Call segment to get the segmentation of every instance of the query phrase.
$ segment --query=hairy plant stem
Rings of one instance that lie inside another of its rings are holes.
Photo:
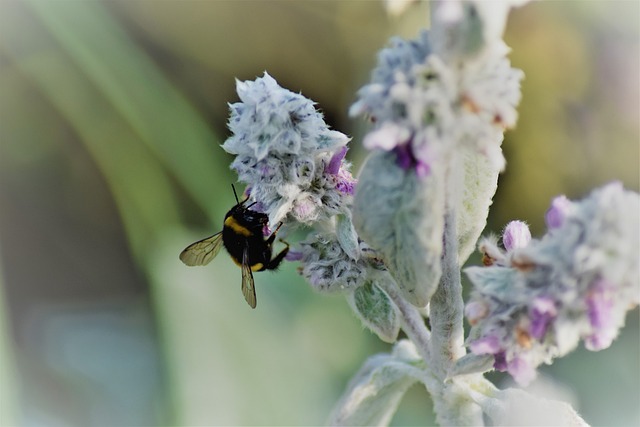
[[[402,324],[402,328],[414,344],[425,362],[429,363],[431,359],[430,340],[431,334],[425,324],[424,319],[416,307],[406,301],[397,291],[395,287],[388,286],[384,289],[399,309]]]
[[[455,425],[482,425],[482,413],[478,405],[465,399],[460,399],[459,386],[454,382],[446,381],[448,373],[456,360],[465,355],[463,319],[464,302],[462,296],[462,289],[458,250],[458,240],[456,224],[456,209],[461,183],[459,160],[456,156],[450,156],[445,173],[445,209],[442,262],[442,275],[436,291],[430,301],[431,338],[430,343],[433,375],[443,383],[439,395],[433,397],[437,423],[442,426]]]
[[[465,354],[464,343],[463,317],[464,303],[462,297],[462,290],[458,252],[458,239],[457,241],[455,202],[458,191],[459,180],[457,174],[460,170],[453,162],[449,162],[449,166],[445,176],[446,193],[445,204],[445,215],[443,239],[442,274],[438,287],[430,302],[431,338],[432,360],[436,375],[444,381],[448,371],[456,360]]]
[[[426,325],[424,319],[418,309],[403,298],[398,292],[395,286],[387,286],[385,291],[393,301],[399,310],[400,314],[402,329],[414,344],[420,355],[423,359],[427,368],[422,376],[422,381],[431,395],[440,394],[443,387],[442,381],[435,377],[430,369],[432,356],[431,355],[430,342],[431,334]]]
[[[462,169],[455,164],[456,157],[452,156],[445,174],[446,193],[442,261],[442,275],[437,289],[430,302],[430,310],[431,332],[427,327],[422,316],[416,307],[406,301],[394,286],[384,289],[398,307],[402,323],[402,328],[414,344],[425,362],[426,370],[423,382],[432,396],[439,425],[462,425],[482,423],[479,408],[471,402],[455,402],[457,384],[447,381],[447,373],[456,360],[465,354],[464,343],[462,290],[458,250],[458,240],[456,226],[456,213],[455,209],[460,180],[459,174]]]

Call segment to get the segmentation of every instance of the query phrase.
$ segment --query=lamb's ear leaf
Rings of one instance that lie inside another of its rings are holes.
[[[448,378],[452,378],[456,376],[478,373],[484,373],[493,369],[494,363],[494,356],[489,354],[481,355],[477,355],[470,353],[457,360],[448,373]]]
[[[404,340],[396,344],[393,354],[380,354],[369,357],[349,383],[345,392],[334,408],[327,423],[328,425],[337,426],[358,425],[365,426],[383,426],[388,425],[402,398],[408,388],[421,378],[422,371],[415,366],[421,361],[411,343]]]
[[[351,259],[356,260],[360,258],[360,249],[358,240],[358,236],[353,225],[350,211],[336,216],[336,231],[338,242],[344,251]]]
[[[497,189],[498,176],[500,172],[500,166],[493,163],[484,156],[480,155],[469,147],[460,148],[462,157],[463,177],[462,193],[458,199],[456,222],[458,241],[459,264],[463,265],[475,248],[478,240],[485,226],[493,197]]]
[[[489,417],[495,426],[534,425],[588,427],[588,425],[568,403],[539,397],[519,389],[508,388],[510,389],[496,391],[492,396],[477,394],[474,399],[481,407],[485,415]]]
[[[368,280],[365,284],[355,289],[353,293],[349,294],[347,298],[350,306],[365,326],[378,335],[380,339],[386,342],[393,343],[397,338],[400,328],[400,318],[397,307],[386,293],[382,289],[378,284],[378,280]]]
[[[396,154],[392,152],[375,151],[370,154],[361,171],[356,189],[353,208],[353,221],[359,236],[369,245],[383,255],[386,266],[396,282],[403,297],[412,304],[418,307],[425,307],[436,289],[441,275],[441,261],[444,224],[444,187],[442,172],[436,164],[427,176],[419,176],[414,169],[404,169],[397,164]]]

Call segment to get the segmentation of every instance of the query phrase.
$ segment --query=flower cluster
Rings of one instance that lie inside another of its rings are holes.
[[[303,96],[280,87],[272,77],[266,73],[254,81],[237,82],[237,91],[241,101],[230,105],[231,114],[228,125],[233,134],[222,146],[226,151],[237,156],[230,167],[237,172],[240,181],[247,183],[251,199],[256,202],[256,209],[268,214],[271,226],[281,221],[308,224],[328,218],[344,211],[353,194],[355,182],[349,170],[350,166],[344,159],[349,138],[340,132],[330,130],[323,120],[322,114],[315,109],[313,102]]]
[[[495,240],[484,239],[480,244],[486,267],[470,267],[465,270],[475,289],[465,311],[472,328],[467,343],[474,354],[490,354],[494,356],[496,369],[509,372],[519,383],[526,384],[535,377],[535,368],[542,363],[550,363],[552,358],[565,355],[576,347],[581,338],[587,349],[595,351],[607,348],[615,338],[624,322],[626,312],[640,302],[638,219],[640,212],[640,199],[637,193],[625,191],[619,183],[613,183],[595,191],[583,201],[573,202],[562,196],[555,199],[546,215],[548,232],[541,240],[532,240],[527,225],[516,220],[507,226],[502,237],[505,250],[500,249]]]
[[[354,260],[346,253],[338,241],[335,234],[318,232],[312,234],[299,245],[299,258],[301,262],[301,273],[314,289],[325,292],[339,292],[353,289],[362,284],[365,279],[367,266],[364,260]]]
[[[504,129],[514,126],[517,116],[515,108],[520,99],[519,83],[523,72],[512,68],[503,51],[493,51],[477,60],[451,63],[431,50],[428,32],[423,32],[417,40],[407,41],[397,38],[392,39],[390,47],[380,51],[377,68],[373,71],[371,82],[359,91],[359,100],[351,107],[350,114],[369,116],[377,127],[364,138],[364,146],[370,149],[379,149],[396,152],[398,165],[405,169],[414,169],[420,177],[429,174],[434,163],[457,148],[471,146],[501,169],[505,163],[500,148]]]

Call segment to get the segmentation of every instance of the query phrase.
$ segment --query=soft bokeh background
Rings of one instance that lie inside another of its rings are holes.
[[[350,377],[368,355],[389,349],[356,321],[342,298],[314,294],[289,264],[276,273],[256,274],[259,308],[250,311],[240,292],[240,271],[223,255],[205,269],[183,267],[176,255],[189,243],[218,231],[224,214],[232,204],[230,157],[218,147],[226,137],[227,102],[235,102],[234,78],[253,79],[267,69],[282,85],[316,100],[332,127],[355,137],[349,156],[357,169],[364,155],[358,144],[365,125],[346,116],[356,89],[366,82],[377,52],[394,33],[412,38],[427,18],[427,5],[414,3],[402,16],[390,16],[378,2],[206,1],[0,1],[0,419],[3,425],[47,426],[260,425],[321,425]],[[525,70],[520,122],[503,144],[509,165],[502,176],[487,230],[497,232],[511,219],[525,219],[537,235],[543,232],[543,215],[552,196],[563,192],[574,199],[615,178],[637,192],[639,185],[639,2],[630,1],[555,2],[532,3],[512,14],[507,35],[514,65]],[[609,350],[594,354],[581,349],[543,369],[540,393],[561,393],[594,425],[640,425],[640,358],[637,308],[627,318],[628,326]],[[392,423],[397,426],[433,423],[428,395],[417,385],[409,391]]]

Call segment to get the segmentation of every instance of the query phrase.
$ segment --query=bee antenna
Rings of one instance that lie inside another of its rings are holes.
[[[231,183],[232,188],[235,198],[236,201],[238,205],[240,204],[235,188],[235,187],[232,182],[232,185]]]

